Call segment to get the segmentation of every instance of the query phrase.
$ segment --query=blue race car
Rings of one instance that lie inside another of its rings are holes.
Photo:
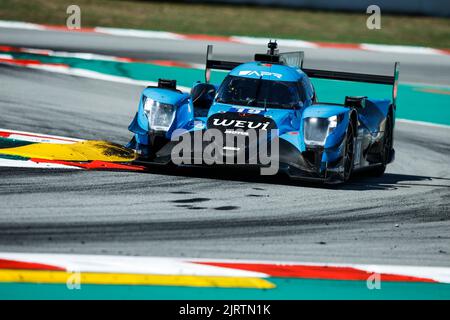
[[[355,171],[365,169],[378,176],[384,175],[386,165],[394,160],[395,152],[393,147],[399,63],[395,63],[394,76],[374,75],[311,69],[303,68],[303,52],[278,53],[277,42],[270,41],[267,54],[256,54],[254,62],[242,63],[212,60],[212,46],[208,46],[206,62],[205,81],[195,83],[189,95],[177,89],[175,80],[159,80],[158,86],[146,88],[142,94],[137,113],[129,127],[134,136],[127,146],[135,150],[140,156],[139,160],[149,164],[158,164],[234,166],[246,168],[267,168],[276,162],[276,172],[286,173],[292,178],[329,183],[345,183]],[[365,96],[346,96],[343,104],[320,102],[310,78],[319,78],[393,85],[392,99],[372,99]],[[228,73],[220,85],[210,84],[211,69],[224,70]],[[180,140],[189,141],[180,147]],[[209,140],[204,138],[213,130]]]

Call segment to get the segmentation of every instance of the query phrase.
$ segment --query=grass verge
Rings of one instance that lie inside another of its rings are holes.
[[[364,13],[325,12],[275,8],[221,5],[193,4],[137,1],[106,0],[1,0],[0,5],[0,20],[13,20],[60,25],[64,25],[67,17],[66,10],[69,5],[76,4],[80,6],[82,13],[82,27],[100,26],[160,30],[193,34],[242,35],[278,38],[290,38],[314,41],[354,43],[361,42],[428,46],[442,48],[450,48],[450,19],[442,18],[392,15],[381,15],[381,30],[370,30],[366,28],[366,20],[368,16]]]

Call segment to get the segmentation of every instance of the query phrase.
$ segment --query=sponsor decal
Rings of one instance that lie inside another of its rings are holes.
[[[232,108],[231,107],[230,112],[236,112],[241,114],[241,116],[245,116],[247,114],[264,114],[265,112],[265,111],[260,109],[244,108]]]
[[[242,120],[227,119],[223,119],[213,118],[212,120],[214,126],[216,127],[220,126],[225,127],[229,127],[247,129],[254,129],[267,130],[270,124],[272,124],[268,121],[264,122],[258,122]]]
[[[236,131],[236,130],[227,129],[225,132],[225,134],[239,135],[248,136],[249,136],[249,132],[247,132],[240,130]]]
[[[272,76],[277,78],[280,79],[282,78],[282,74],[278,73],[269,72],[265,71],[259,71],[261,72],[248,70],[242,70],[244,71],[240,71],[239,74],[241,76],[254,76],[259,77],[268,76]]]

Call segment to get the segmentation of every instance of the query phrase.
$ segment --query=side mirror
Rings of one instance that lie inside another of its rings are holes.
[[[362,109],[365,108],[366,104],[366,101],[367,97],[365,96],[346,96],[344,105],[351,108],[358,108]]]
[[[191,93],[191,99],[194,107],[194,111],[195,113],[195,109],[209,109],[213,102],[216,93],[216,89],[214,85],[205,83],[198,83],[192,88]]]

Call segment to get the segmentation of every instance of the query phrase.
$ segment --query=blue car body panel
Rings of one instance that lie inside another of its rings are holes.
[[[170,128],[166,133],[166,138],[170,139],[172,133],[175,129],[184,127],[193,120],[193,107],[189,100],[189,94],[167,89],[149,87],[143,90],[139,104],[138,111],[135,116],[128,129],[135,134],[135,139],[126,146],[135,149],[142,148],[149,145],[148,134],[152,128],[149,125],[148,118],[144,110],[144,103],[146,99],[151,99],[163,103],[173,105],[176,107],[177,111],[175,115],[175,119]]]

